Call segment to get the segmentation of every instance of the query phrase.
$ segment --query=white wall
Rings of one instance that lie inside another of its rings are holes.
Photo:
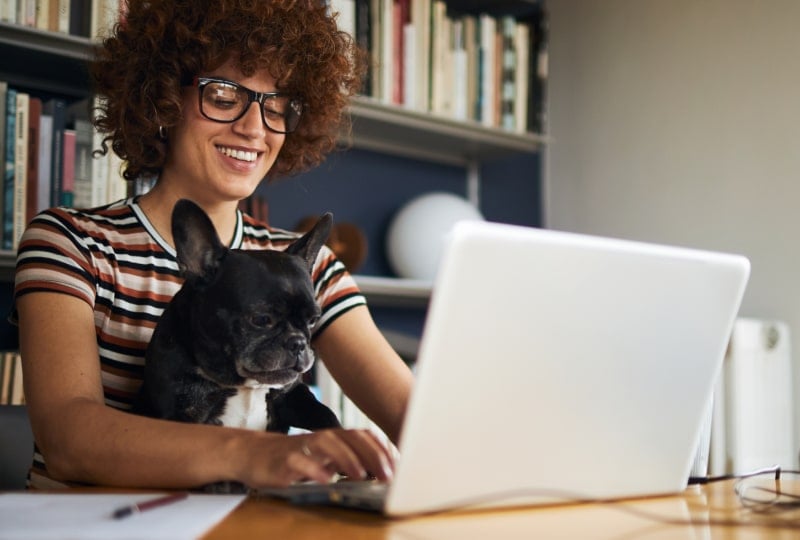
[[[545,221],[550,228],[743,253],[751,259],[752,273],[741,311],[741,316],[786,320],[792,333],[795,388],[800,388],[800,229],[800,2],[795,0],[547,0],[550,19],[549,133],[553,139],[546,152]]]

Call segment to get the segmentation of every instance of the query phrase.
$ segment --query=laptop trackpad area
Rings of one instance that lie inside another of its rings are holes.
[[[284,488],[264,488],[256,491],[257,496],[270,496],[287,500],[295,504],[316,505],[331,505],[379,512],[383,511],[389,484],[372,480],[361,481],[351,480],[343,480],[330,484],[308,483],[295,484]]]

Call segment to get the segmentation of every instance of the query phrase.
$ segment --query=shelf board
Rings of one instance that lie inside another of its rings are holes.
[[[427,307],[430,298],[432,283],[427,281],[386,277],[359,275],[355,275],[354,278],[362,292],[367,298],[371,305],[380,306],[398,307],[421,308]]]
[[[0,76],[13,85],[45,92],[79,98],[88,96],[88,73],[87,64],[91,43],[88,38],[40,30],[16,24],[0,23]]]
[[[480,161],[487,161],[506,158],[515,155],[535,152],[545,141],[545,137],[530,133],[519,133],[485,126],[475,121],[460,121],[384,103],[373,98],[360,96],[353,99],[350,109],[353,127],[351,134],[342,136],[343,143],[351,143],[354,147],[461,166]]]

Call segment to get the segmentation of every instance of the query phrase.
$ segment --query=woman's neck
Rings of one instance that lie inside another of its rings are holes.
[[[168,186],[157,183],[150,191],[140,197],[138,201],[139,206],[161,237],[174,247],[171,222],[172,218],[172,211],[176,202],[182,198],[189,198],[201,206],[211,220],[223,244],[230,245],[235,233],[237,218],[237,202],[219,202],[210,205],[200,200],[194,200],[189,196],[170,189]]]

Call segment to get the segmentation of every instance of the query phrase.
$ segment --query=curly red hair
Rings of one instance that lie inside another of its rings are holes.
[[[129,0],[126,16],[96,48],[90,71],[96,93],[105,99],[95,115],[95,127],[105,136],[102,153],[108,152],[108,144],[127,163],[123,175],[127,180],[158,175],[165,161],[169,142],[159,137],[159,126],[170,128],[181,119],[181,88],[199,74],[214,69],[231,57],[245,75],[250,76],[257,70],[266,68],[276,80],[278,89],[300,95],[306,107],[297,130],[289,135],[268,177],[291,175],[318,165],[335,146],[338,133],[347,119],[344,107],[361,86],[362,56],[347,33],[340,31],[321,0]]]

